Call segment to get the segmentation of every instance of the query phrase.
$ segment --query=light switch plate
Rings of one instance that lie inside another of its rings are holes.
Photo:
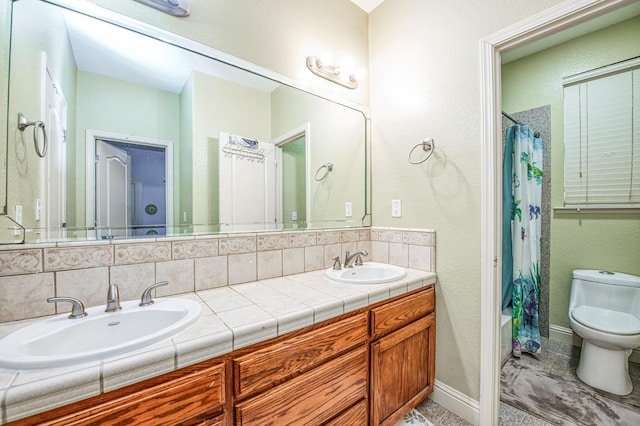
[[[392,217],[396,217],[398,218],[402,216],[402,207],[401,200],[392,200],[391,205],[391,215]]]
[[[351,217],[353,216],[352,203],[353,202],[345,202],[345,217]]]

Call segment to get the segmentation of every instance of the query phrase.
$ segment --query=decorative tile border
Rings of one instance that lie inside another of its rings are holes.
[[[134,244],[128,243],[115,245],[115,262],[117,265],[130,264],[171,260],[172,250],[172,243],[168,242],[152,242],[150,243]]]
[[[114,264],[114,248],[110,245],[99,245],[97,246],[92,246],[49,248],[44,249],[45,271],[54,271],[75,269],[92,268],[96,267],[109,266]]]
[[[0,276],[9,276],[23,274],[43,272],[42,251],[43,250],[33,249],[27,250],[18,250],[4,251],[0,252]]]
[[[212,238],[210,239],[202,239],[186,241],[176,241],[172,242],[172,256],[173,260],[196,258],[217,256],[219,252],[218,248],[219,246],[219,238]]]

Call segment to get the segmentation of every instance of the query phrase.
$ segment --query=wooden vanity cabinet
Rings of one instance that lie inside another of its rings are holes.
[[[435,294],[433,287],[412,295],[371,309],[373,340],[371,344],[370,411],[372,425],[393,425],[405,414],[432,392],[435,377]]]
[[[432,286],[316,325],[139,383],[14,422],[9,425],[148,425],[223,426],[284,425],[291,424],[343,426],[392,425],[432,391],[435,371],[435,293]]]

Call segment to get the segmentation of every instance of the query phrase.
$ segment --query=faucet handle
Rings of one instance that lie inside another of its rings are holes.
[[[51,297],[47,299],[47,303],[68,302],[72,303],[72,310],[69,316],[70,319],[75,319],[82,318],[88,315],[84,308],[83,303],[79,300],[75,298],[69,297]]]
[[[153,304],[154,302],[151,297],[151,291],[158,287],[167,285],[170,283],[167,281],[163,281],[154,284],[150,286],[146,289],[144,291],[141,298],[141,303],[140,301],[139,306],[147,306]]]
[[[342,269],[340,260],[340,256],[336,256],[331,259],[334,261],[333,268],[335,270],[340,270]]]

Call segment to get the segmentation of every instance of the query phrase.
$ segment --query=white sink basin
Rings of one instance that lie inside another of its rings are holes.
[[[353,284],[377,284],[390,282],[402,279],[407,275],[405,270],[400,267],[383,263],[367,262],[360,266],[355,266],[352,268],[344,268],[340,270],[335,270],[332,268],[326,269],[326,276],[331,279],[336,281]]]
[[[195,322],[201,311],[201,305],[193,300],[175,298],[156,299],[154,304],[143,307],[138,306],[139,300],[122,302],[122,310],[110,313],[104,312],[105,306],[100,306],[87,309],[88,316],[78,319],[68,319],[68,313],[43,320],[16,331],[0,340],[0,367],[16,369],[49,368],[79,364],[94,361],[121,354],[151,345],[176,334]]]

